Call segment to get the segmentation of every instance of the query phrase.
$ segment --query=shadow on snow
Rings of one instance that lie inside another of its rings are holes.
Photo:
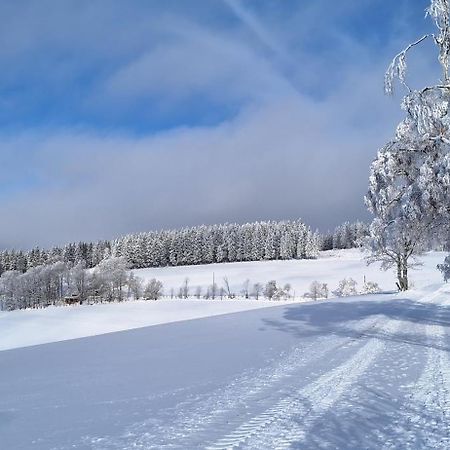
[[[327,335],[334,335],[357,339],[362,338],[377,338],[388,341],[399,342],[422,347],[435,348],[439,350],[450,351],[450,346],[440,341],[434,341],[426,337],[425,332],[411,332],[407,324],[438,325],[446,328],[450,327],[450,306],[444,306],[431,303],[419,302],[412,299],[394,297],[380,294],[381,299],[371,300],[358,297],[291,306],[286,307],[282,320],[263,319],[265,326],[273,328],[283,332],[290,333],[299,338],[306,338]],[[363,331],[357,330],[353,327],[360,321],[371,317],[380,316],[390,320],[398,320],[404,322],[405,326],[393,333],[377,328],[376,324]]]

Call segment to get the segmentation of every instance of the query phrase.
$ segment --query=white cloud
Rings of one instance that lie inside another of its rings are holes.
[[[72,82],[81,91],[80,98],[63,104],[64,110],[75,111],[75,123],[88,123],[91,116],[107,119],[109,114],[125,119],[138,101],[142,108],[130,119],[144,117],[147,109],[156,114],[176,115],[183,108],[195,114],[195,105],[204,101],[212,104],[210,112],[232,105],[236,115],[212,127],[183,127],[136,136],[132,132],[104,131],[95,120],[85,129],[75,126],[26,129],[0,133],[0,186],[5,186],[0,204],[5,219],[0,224],[0,246],[27,246],[111,237],[123,233],[161,227],[259,219],[302,217],[314,226],[327,227],[365,214],[362,199],[366,189],[369,164],[379,146],[389,137],[399,116],[398,102],[391,102],[382,96],[382,77],[394,44],[391,40],[375,50],[335,24],[346,15],[370,1],[333,4],[324,1],[304,2],[292,11],[281,11],[280,2],[270,3],[276,11],[261,3],[251,12],[235,1],[213,3],[222,6],[218,14],[203,2],[181,3],[170,14],[159,5],[141,16],[131,7],[114,7],[104,15],[105,3],[99,0],[86,7],[58,7],[49,14],[42,4],[27,7],[12,28],[0,27],[0,38],[6,42],[18,41],[16,52],[0,49],[0,61],[12,70],[0,76],[0,84],[27,74],[38,79],[35,90],[70,98]],[[422,77],[429,71],[427,58],[418,58],[414,63]],[[308,48],[317,32],[323,31],[328,39],[326,47],[322,36],[317,48]],[[75,82],[93,75],[86,87]],[[4,4],[0,9],[2,20],[9,20]],[[43,33],[41,23],[48,25]]]
[[[43,136],[27,133],[19,138],[0,141],[0,153],[7,147],[19,152],[26,143],[39,157],[33,172],[52,182],[0,201],[0,207],[9,221],[2,222],[0,233],[4,242],[18,245],[47,244],[72,240],[111,237],[122,233],[162,227],[229,221],[277,218],[302,217],[313,225],[327,226],[363,214],[362,198],[366,187],[368,165],[381,141],[386,122],[379,120],[355,130],[353,121],[358,112],[343,110],[340,97],[329,103],[317,103],[298,95],[266,103],[262,106],[248,108],[233,120],[210,128],[197,127],[174,130],[143,138],[75,131],[57,132]],[[371,108],[376,105],[367,98]]]
[[[170,102],[176,104],[194,96],[206,97],[221,104],[228,104],[234,101],[240,102],[257,101],[271,97],[289,95],[294,89],[291,84],[270,61],[245,42],[241,36],[236,36],[184,23],[170,38],[128,63],[111,76],[106,85],[107,95],[129,100],[144,95],[156,98],[165,103]]]

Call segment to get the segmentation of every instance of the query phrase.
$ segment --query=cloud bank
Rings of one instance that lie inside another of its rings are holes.
[[[343,221],[367,217],[362,198],[366,189],[369,164],[378,149],[391,134],[400,115],[398,103],[382,96],[382,76],[390,56],[420,30],[421,22],[411,31],[410,10],[421,14],[416,1],[400,2],[383,24],[382,37],[372,9],[382,7],[382,1],[343,1],[339,9],[325,1],[287,2],[247,2],[229,0],[222,2],[193,1],[188,9],[183,2],[141,2],[109,8],[104,1],[47,3],[27,1],[20,7],[1,5],[0,16],[7,26],[0,28],[6,46],[0,51],[0,62],[9,69],[0,75],[0,115],[5,125],[0,130],[0,205],[3,219],[0,228],[0,247],[44,246],[70,241],[109,238],[129,232],[206,223],[301,217],[314,227],[330,228]],[[411,61],[421,80],[431,75],[428,52]],[[373,25],[361,26],[360,21],[372,14]]]

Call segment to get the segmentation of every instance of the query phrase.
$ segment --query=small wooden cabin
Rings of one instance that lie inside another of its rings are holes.
[[[66,296],[64,299],[65,304],[67,305],[71,305],[78,304],[80,301],[80,299],[78,295],[77,294],[73,294],[69,296]]]

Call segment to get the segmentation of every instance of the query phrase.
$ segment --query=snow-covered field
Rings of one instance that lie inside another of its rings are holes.
[[[380,271],[378,264],[367,266],[364,260],[364,255],[357,249],[337,250],[321,252],[319,259],[312,260],[266,261],[172,267],[134,270],[134,273],[145,280],[155,278],[163,282],[166,296],[172,288],[176,294],[184,281],[188,277],[192,295],[197,286],[203,287],[203,293],[208,285],[212,284],[213,274],[218,287],[223,286],[223,280],[226,276],[234,292],[240,293],[244,282],[248,279],[251,285],[257,282],[264,284],[271,280],[276,280],[279,287],[289,282],[297,298],[307,292],[312,281],[317,281],[328,284],[330,291],[336,289],[340,280],[349,276],[362,285],[365,278],[378,283],[383,291],[391,291],[395,289],[395,282],[394,269],[386,272]],[[446,252],[430,252],[422,258],[423,266],[411,271],[411,279],[415,287],[419,287],[443,280],[440,274],[436,269],[436,265],[443,262]]]
[[[278,305],[278,302],[247,300],[166,300],[126,302],[119,304],[101,304],[89,306],[54,307],[43,309],[8,312],[0,312],[0,350],[15,348],[83,337],[142,327],[236,312]],[[395,281],[392,271],[382,273],[376,265],[367,267],[359,250],[342,250],[322,253],[319,259],[314,260],[251,262],[136,270],[135,274],[144,279],[157,278],[163,282],[167,295],[173,287],[176,293],[186,277],[190,279],[191,293],[195,292],[195,286],[205,287],[212,283],[212,273],[218,285],[222,284],[223,278],[227,277],[234,291],[239,293],[245,280],[249,279],[252,284],[258,282],[264,284],[271,280],[276,280],[279,285],[291,284],[295,297],[294,301],[299,301],[313,280],[328,283],[330,290],[336,289],[339,281],[345,277],[352,277],[361,285],[365,275],[368,280],[377,282],[384,291],[393,290]],[[435,266],[445,258],[443,253],[435,252],[424,256],[424,266],[411,273],[412,280],[417,288],[433,283],[438,283],[442,280]]]
[[[237,312],[278,305],[279,302],[270,301],[220,300],[213,301],[201,300],[178,300],[169,300],[147,301],[142,300],[111,304],[102,304],[62,307],[54,307],[8,312],[0,312],[0,351],[15,348],[41,344],[143,327]]]
[[[12,348],[0,352],[0,448],[19,450],[44,450],[93,449],[98,450],[159,449],[315,449],[450,449],[450,288],[441,281],[435,266],[444,256],[435,252],[424,257],[424,266],[411,275],[416,287],[406,294],[389,293],[307,302],[165,300],[0,313],[0,348]],[[313,279],[329,283],[331,289],[345,276],[361,280],[364,275],[388,290],[393,288],[393,274],[380,272],[374,267],[367,268],[356,250],[325,253],[318,261],[263,262],[139,271],[140,276],[161,278],[168,287],[177,287],[187,275],[194,284],[206,285],[213,269],[217,280],[226,275],[236,287],[247,278],[264,283],[271,279],[292,284],[298,293],[306,290]],[[29,345],[52,341],[63,341],[41,345]],[[88,335],[83,339],[63,340]]]
[[[19,450],[57,450],[80,449],[108,450],[285,449],[449,449],[450,445],[450,361],[449,357],[450,293],[448,286],[441,283],[406,294],[382,294],[309,303],[284,305],[61,342],[0,352],[0,448]]]

